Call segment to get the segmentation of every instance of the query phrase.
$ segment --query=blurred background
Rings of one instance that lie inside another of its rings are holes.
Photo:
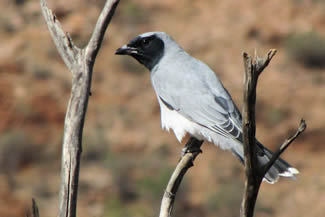
[[[162,195],[170,175],[178,160],[183,145],[178,143],[173,134],[161,130],[159,108],[151,85],[148,71],[131,58],[114,55],[114,51],[138,34],[149,31],[164,31],[171,35],[186,51],[207,63],[220,77],[240,109],[242,104],[243,65],[241,55],[243,51],[263,55],[271,48],[276,48],[279,52],[262,75],[258,87],[257,112],[257,138],[273,150],[296,130],[301,118],[306,119],[308,127],[305,133],[299,137],[283,156],[301,172],[296,181],[283,178],[275,185],[263,183],[256,208],[256,216],[269,217],[305,216],[316,217],[324,216],[325,206],[324,146],[325,134],[324,112],[325,102],[325,0],[244,1],[230,0],[211,1],[179,0],[154,1],[150,0],[122,0],[110,25],[95,65],[92,89],[84,131],[78,207],[78,217],[146,217],[158,215]],[[31,204],[31,198],[35,198],[39,205],[41,217],[57,216],[58,211],[58,196],[60,176],[60,159],[64,117],[71,86],[71,75],[61,59],[53,43],[41,14],[38,0],[0,0],[0,167],[0,216],[9,217],[25,216]],[[243,166],[230,154],[206,143],[193,168],[187,173],[177,196],[174,216],[228,216],[238,216],[244,182]],[[87,43],[105,0],[48,0],[48,4],[55,12],[65,31],[69,32],[77,45],[83,47]]]

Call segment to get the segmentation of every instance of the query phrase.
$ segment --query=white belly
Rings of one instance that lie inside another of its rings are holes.
[[[185,135],[188,133],[196,138],[200,140],[206,140],[213,143],[221,148],[225,150],[234,149],[241,153],[242,151],[242,145],[237,142],[233,141],[233,139],[224,137],[213,131],[194,122],[186,118],[180,114],[175,110],[170,109],[159,99],[160,108],[161,112],[161,122],[162,128],[168,131],[173,130],[176,137],[179,142],[181,142]]]
[[[179,142],[181,142],[185,135],[188,133],[200,140],[203,140],[204,138],[200,133],[201,126],[193,122],[179,114],[177,111],[168,109],[165,104],[159,100],[159,102],[161,110],[161,122],[162,128],[167,130],[168,131],[173,130],[176,137]]]

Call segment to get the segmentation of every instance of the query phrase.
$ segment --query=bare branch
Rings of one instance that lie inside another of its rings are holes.
[[[269,51],[264,58],[259,58],[256,53],[255,56],[256,54],[255,58],[256,72],[257,72],[259,76],[262,72],[268,65],[277,52],[276,49],[273,49],[269,50]]]
[[[80,49],[76,47],[73,43],[71,38],[69,34],[66,34],[63,30],[61,25],[54,13],[48,8],[45,0],[40,0],[41,7],[43,15],[48,26],[49,32],[50,32],[54,42],[63,60],[69,69],[71,71],[72,71],[76,60],[77,55],[80,51]]]
[[[243,58],[245,70],[244,89],[243,121],[243,139],[245,162],[245,171],[246,177],[244,193],[240,213],[240,217],[251,217],[253,216],[260,185],[263,178],[259,176],[259,172],[257,157],[257,148],[255,144],[255,137],[256,131],[255,116],[256,94],[256,89],[258,78],[261,73],[270,61],[274,55],[275,51],[270,50],[268,54],[265,58],[259,58],[255,53],[255,57],[254,64],[251,58],[247,53],[243,53]]]
[[[193,137],[191,137],[185,146],[185,149],[187,149],[183,152],[185,153],[180,160],[173,173],[169,181],[162,200],[161,205],[160,213],[159,217],[170,217],[172,212],[175,199],[177,191],[184,176],[188,169],[193,166],[193,162],[197,156],[197,155],[201,153],[201,152],[200,148],[203,142],[198,140]]]
[[[96,25],[92,35],[86,49],[86,56],[88,60],[94,60],[96,57],[100,47],[103,40],[104,35],[108,25],[110,23],[111,19],[113,16],[116,8],[119,2],[119,0],[114,0],[112,1],[106,1],[106,3],[99,17]]]
[[[35,200],[34,199],[33,197],[32,199],[32,209],[31,211],[29,210],[26,216],[27,217],[39,217],[39,212],[38,207]]]
[[[255,116],[256,94],[257,81],[259,76],[268,65],[276,53],[277,50],[271,49],[264,58],[260,58],[255,54],[254,62],[252,59],[247,53],[243,53],[243,58],[245,70],[243,113],[243,138],[245,162],[245,172],[246,176],[245,187],[241,206],[240,215],[242,217],[253,217],[255,206],[261,183],[265,175],[279,157],[291,143],[293,141],[303,132],[306,127],[306,123],[302,120],[299,128],[295,135],[287,140],[272,157],[270,161],[265,165],[259,165],[257,158],[258,154],[257,149],[255,135],[256,131]]]
[[[72,85],[71,96],[69,101],[65,119],[62,153],[61,172],[61,185],[59,201],[59,217],[76,217],[77,196],[79,176],[80,160],[82,149],[82,136],[85,117],[88,104],[88,100],[90,92],[92,73],[95,59],[104,36],[105,31],[113,15],[119,1],[117,0],[108,0],[100,16],[89,43],[84,50],[75,46],[69,35],[64,33],[60,24],[56,17],[51,10],[47,8],[45,0],[40,0],[42,11],[52,37],[62,58],[69,69],[72,73]]]
[[[264,174],[263,176],[265,175],[275,162],[280,156],[289,146],[306,128],[306,125],[305,120],[302,119],[298,128],[295,134],[286,140],[278,149],[273,155],[269,162],[264,166],[263,165],[263,169],[262,174]]]

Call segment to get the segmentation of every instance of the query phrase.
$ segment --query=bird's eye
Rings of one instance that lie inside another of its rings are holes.
[[[147,38],[143,38],[145,39],[142,39],[142,45],[147,46],[149,44],[149,40]]]

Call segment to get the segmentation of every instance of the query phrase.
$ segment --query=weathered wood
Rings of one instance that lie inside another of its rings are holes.
[[[72,85],[71,94],[66,113],[64,125],[64,130],[62,150],[61,173],[61,181],[59,201],[59,217],[76,217],[77,198],[80,164],[80,160],[82,149],[82,137],[83,129],[90,91],[93,67],[95,60],[103,39],[105,32],[118,4],[119,0],[108,0],[105,5],[100,15],[88,45],[83,49],[76,47],[68,33],[64,32],[58,20],[51,10],[46,5],[46,0],[40,0],[42,12],[54,42],[64,62],[72,73]]]
[[[263,169],[262,173],[265,174],[268,172],[268,171],[272,166],[275,162],[280,156],[289,146],[306,128],[307,126],[305,120],[302,119],[298,128],[295,134],[289,138],[285,140],[283,144],[281,144],[277,150],[273,155],[269,162],[261,169]]]
[[[27,215],[25,216],[28,217],[39,217],[39,212],[37,204],[34,198],[32,198],[32,209],[28,211]]]
[[[305,130],[306,126],[305,122],[302,120],[298,129],[295,135],[285,141],[274,154],[269,162],[265,165],[259,165],[257,158],[257,149],[255,137],[256,130],[255,117],[256,93],[256,89],[259,76],[268,65],[276,53],[276,50],[271,49],[264,58],[260,58],[255,54],[254,61],[247,53],[243,53],[243,58],[245,71],[244,86],[243,116],[243,138],[245,162],[245,176],[246,176],[244,192],[240,212],[240,217],[253,217],[256,203],[261,183],[265,175],[275,162],[289,145]]]
[[[172,212],[176,194],[183,178],[188,169],[193,166],[193,162],[197,156],[197,155],[201,153],[201,152],[200,148],[203,142],[198,140],[193,137],[191,137],[185,146],[185,150],[171,177],[169,181],[162,199],[159,217],[170,217]]]

